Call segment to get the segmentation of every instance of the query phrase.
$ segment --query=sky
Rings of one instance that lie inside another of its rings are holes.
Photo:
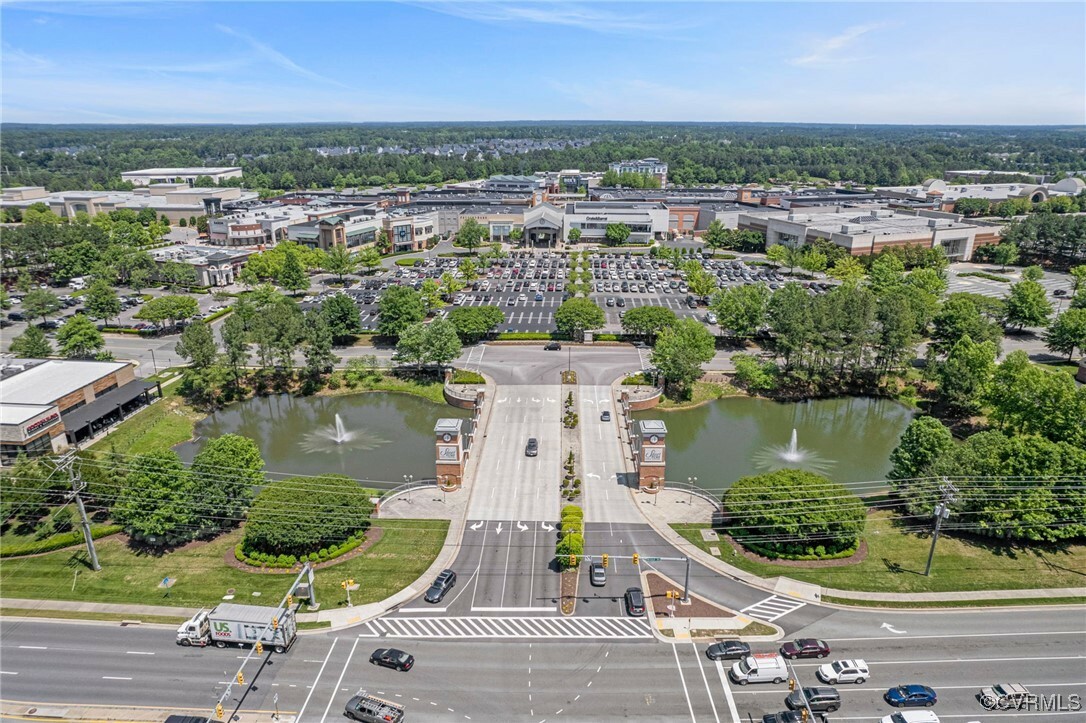
[[[379,2],[137,2],[0,0],[0,117],[5,122],[78,123],[250,123],[273,122],[571,120],[728,121],[923,124],[1086,124],[1086,3],[1080,2],[692,2],[490,2],[483,0]]]

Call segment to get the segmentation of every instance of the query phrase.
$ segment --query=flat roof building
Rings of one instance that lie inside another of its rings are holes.
[[[665,186],[667,182],[668,164],[656,158],[646,158],[644,159],[613,162],[609,164],[609,169],[620,174],[625,173],[636,173],[644,175],[651,175],[659,179],[661,186]]]
[[[122,180],[130,182],[137,186],[146,186],[158,183],[186,182],[192,184],[200,177],[209,177],[216,183],[231,178],[239,178],[243,175],[241,167],[189,167],[185,168],[154,168],[131,171],[121,173]]]

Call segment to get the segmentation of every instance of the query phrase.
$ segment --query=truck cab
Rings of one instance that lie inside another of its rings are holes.
[[[203,647],[209,644],[211,638],[209,617],[206,611],[202,610],[176,629],[177,645]]]

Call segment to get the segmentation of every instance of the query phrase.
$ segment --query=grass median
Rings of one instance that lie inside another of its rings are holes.
[[[224,561],[241,537],[240,529],[207,542],[198,542],[170,552],[157,555],[133,551],[120,536],[99,540],[97,549],[102,571],[90,571],[84,549],[70,549],[33,557],[11,559],[0,566],[0,585],[5,597],[16,598],[190,607],[213,606],[233,589],[234,603],[275,604],[286,591],[295,574],[268,574],[238,569]],[[315,572],[317,599],[324,609],[346,606],[348,600],[340,582],[351,578],[361,587],[350,595],[354,606],[379,601],[401,590],[425,572],[443,546],[448,526],[447,520],[380,520],[384,533],[372,547],[360,555]],[[158,586],[167,577],[175,581],[169,591]]]
[[[760,577],[782,576],[840,590],[905,593],[1079,587],[1086,585],[1086,544],[1072,544],[1056,547],[1003,545],[994,540],[941,536],[938,541],[931,576],[922,575],[932,540],[929,535],[905,532],[897,526],[890,512],[877,512],[869,515],[865,537],[868,550],[864,560],[847,565],[819,567],[797,567],[754,561],[735,550],[724,538],[710,543],[702,539],[701,530],[709,528],[709,524],[677,524],[672,527],[686,539],[708,553],[711,545],[722,550],[721,560]],[[1038,603],[1051,602],[1039,598]]]

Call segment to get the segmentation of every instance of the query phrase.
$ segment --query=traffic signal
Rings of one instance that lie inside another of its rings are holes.
[[[633,553],[632,557],[632,561],[635,566],[639,565],[639,554],[637,553]]]
[[[255,651],[258,656],[263,654],[263,648],[262,643],[258,641],[255,645]]]
[[[216,712],[216,717],[220,720],[224,717],[224,710],[222,704],[218,703],[215,710]]]
[[[609,565],[609,556],[607,553],[603,553],[605,554],[602,554],[602,564],[606,569]]]
[[[287,606],[288,608],[292,607],[293,603],[293,596],[290,594],[288,594],[286,599],[287,601]]]
[[[805,723],[809,718],[809,714],[807,708],[801,708],[800,711],[801,720]]]
[[[244,685],[244,680],[243,673],[239,670],[236,677],[237,681],[239,685]]]
[[[569,555],[569,566],[572,567],[576,567],[577,565],[577,556],[573,554]]]
[[[273,630],[277,630],[279,622],[278,617],[273,617],[272,622],[272,624]]]
[[[666,594],[666,598],[668,599],[672,599],[673,597],[673,591],[667,589]]]
[[[794,691],[796,688],[796,679],[792,678],[789,678],[788,684],[789,688],[790,691]]]
[[[347,586],[347,580],[345,580],[341,582],[341,587],[346,590]]]

